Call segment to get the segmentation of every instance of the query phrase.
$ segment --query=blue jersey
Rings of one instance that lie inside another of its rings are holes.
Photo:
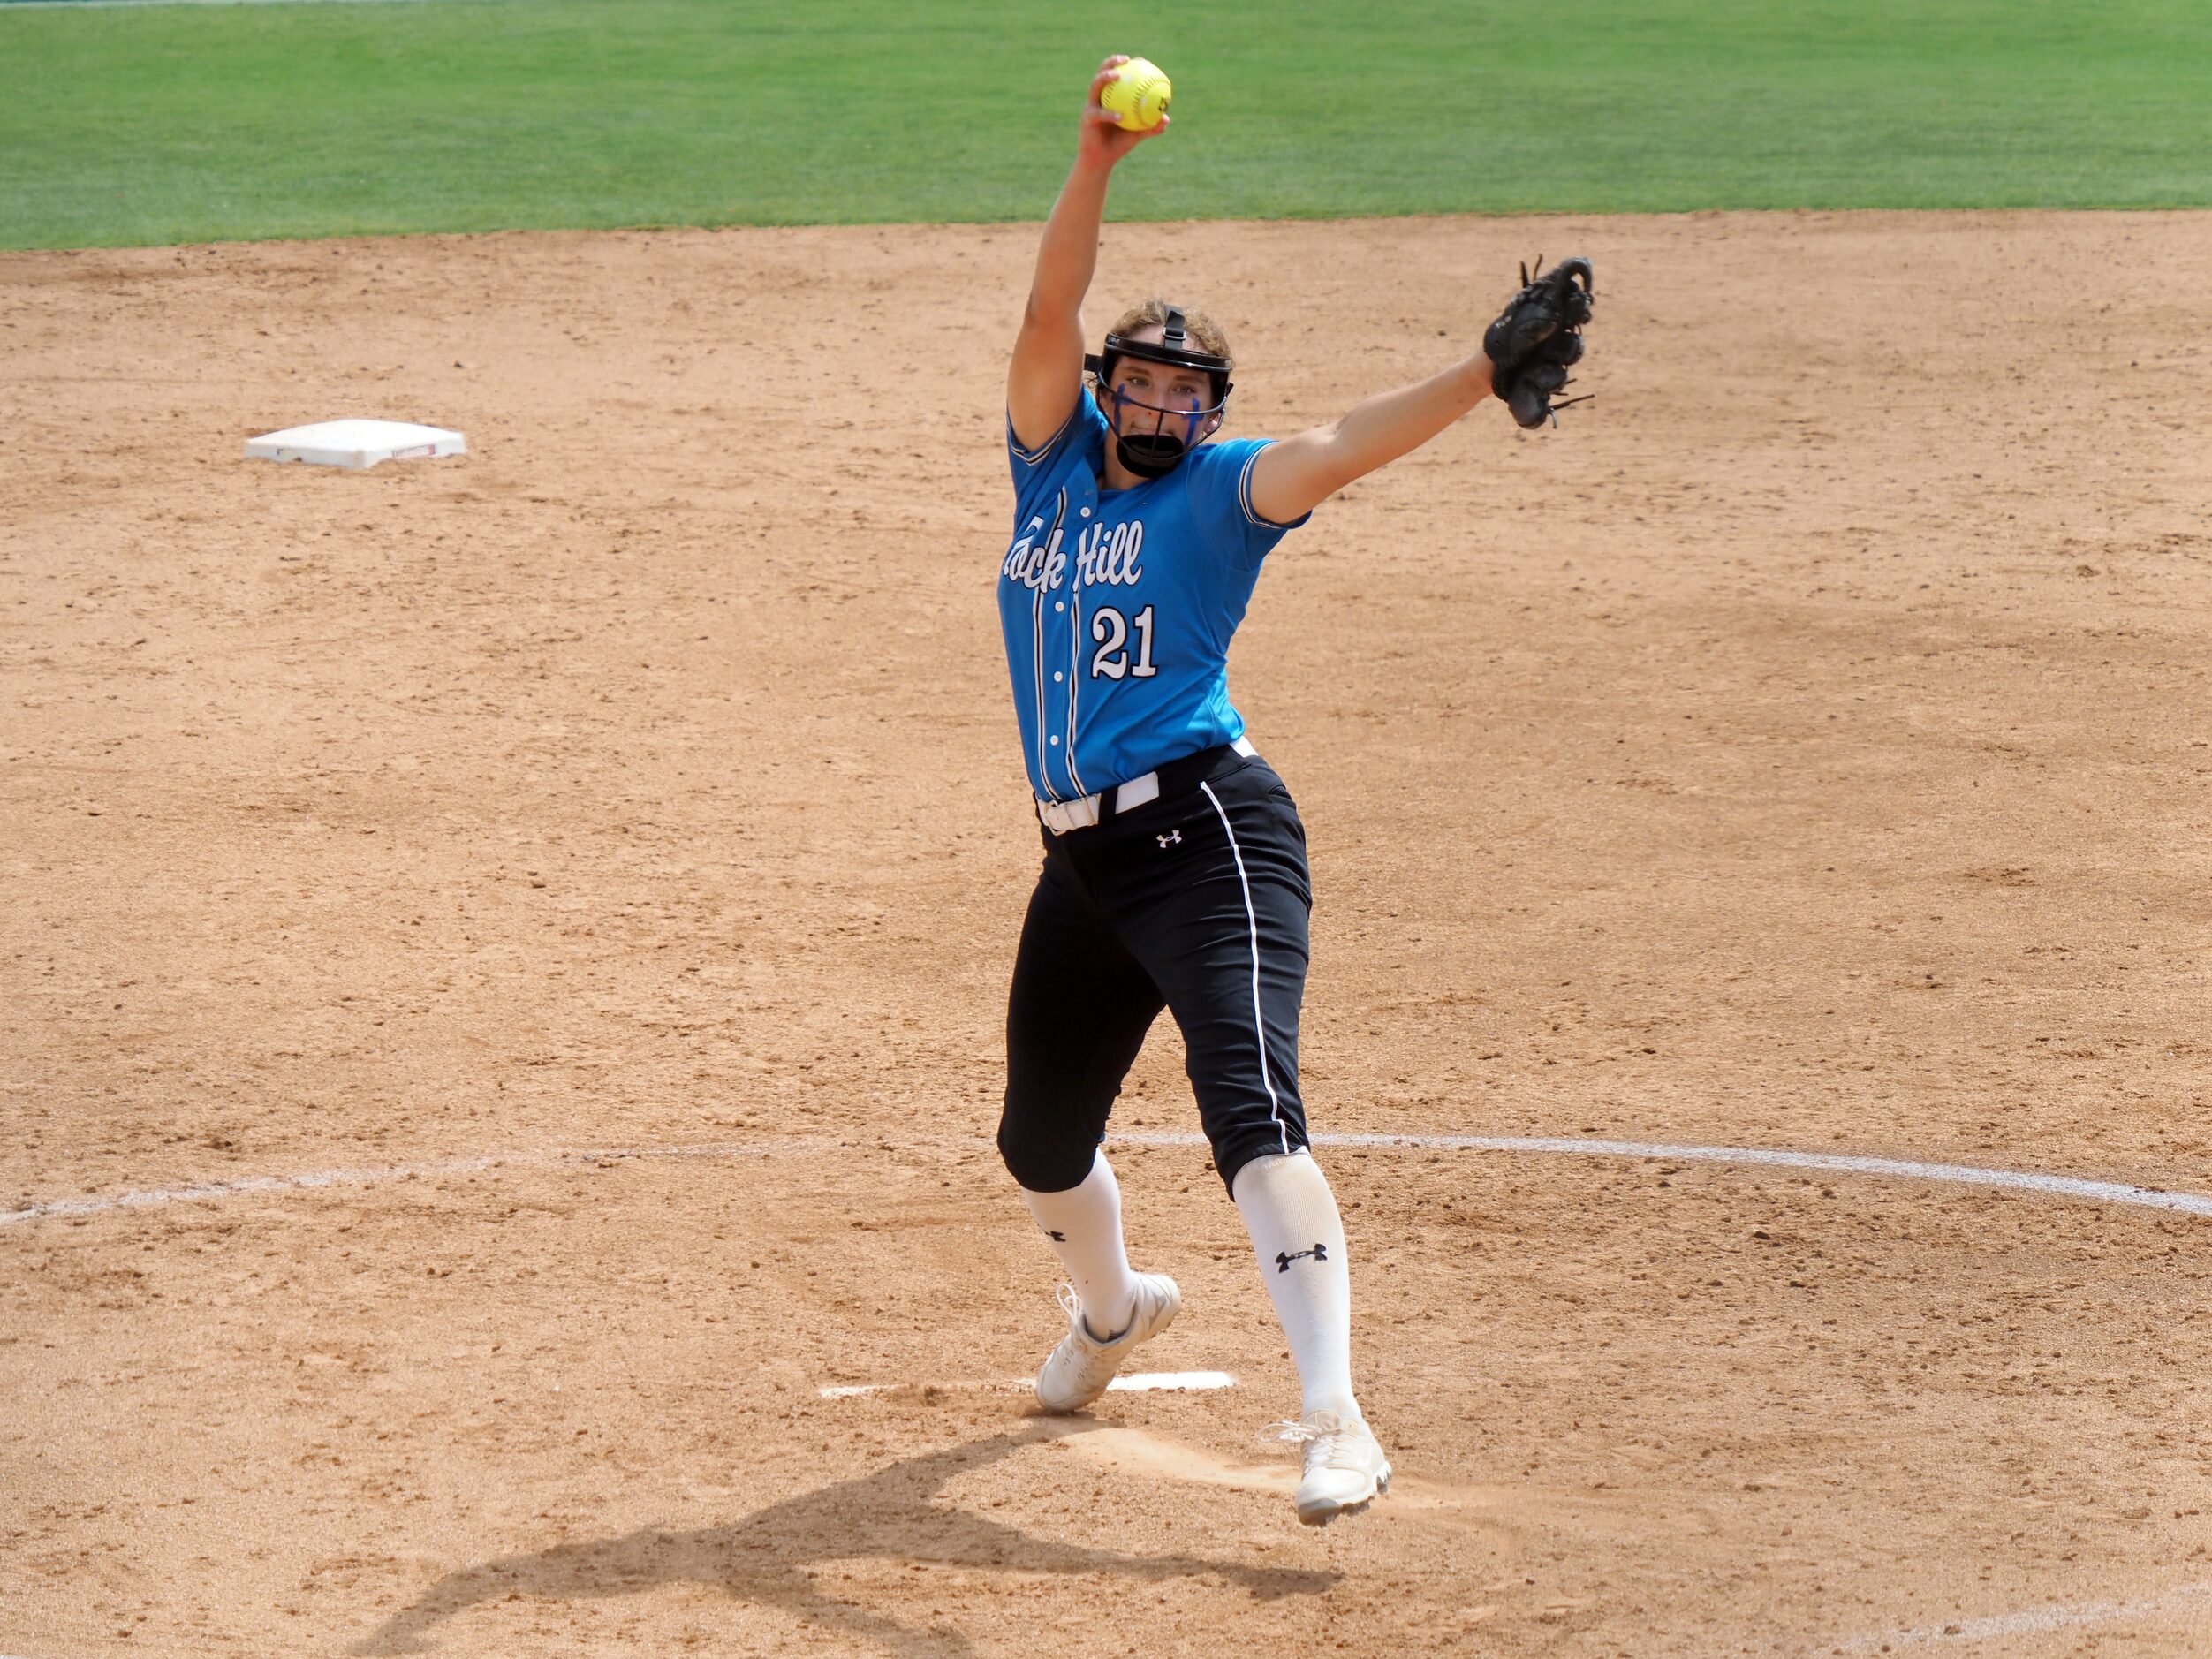
[[[1186,755],[1241,738],[1245,723],[1227,697],[1226,656],[1269,550],[1309,516],[1279,526],[1259,516],[1249,498],[1252,464],[1269,440],[1214,442],[1191,451],[1165,475],[1117,492],[1102,489],[1101,473],[1110,430],[1087,386],[1063,429],[1034,451],[1007,436],[1017,504],[1014,538],[1002,563],[997,599],[1030,784],[1040,798],[1058,800],[1099,792]]]

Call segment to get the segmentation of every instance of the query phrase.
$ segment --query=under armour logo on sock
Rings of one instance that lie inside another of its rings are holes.
[[[1179,845],[1182,839],[1179,828],[1165,834],[1158,835],[1155,837],[1163,850],[1172,845]]]
[[[1312,1249],[1293,1253],[1278,1253],[1276,1259],[1279,1272],[1287,1272],[1292,1262],[1308,1256],[1318,1261],[1328,1261],[1325,1244],[1318,1241]]]

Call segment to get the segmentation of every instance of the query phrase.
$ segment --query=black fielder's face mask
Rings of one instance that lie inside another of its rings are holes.
[[[1180,310],[1170,307],[1161,342],[1137,340],[1109,335],[1104,352],[1086,359],[1086,366],[1095,375],[1098,400],[1116,436],[1116,456],[1127,471],[1145,480],[1163,476],[1220,422],[1230,390],[1230,360],[1190,348]],[[1163,402],[1112,385],[1115,361],[1122,357],[1202,374],[1212,387],[1211,396],[1188,395]]]
[[[1116,434],[1117,457],[1127,471],[1147,479],[1164,475],[1204,436],[1209,421],[1222,412],[1223,405],[1217,402],[1207,408],[1204,398],[1189,397],[1186,407],[1170,407],[1143,401],[1123,388],[1108,389],[1109,420]]]

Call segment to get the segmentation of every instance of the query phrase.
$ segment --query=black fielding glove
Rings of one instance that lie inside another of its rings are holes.
[[[1532,428],[1555,419],[1553,398],[1568,382],[1567,369],[1581,359],[1584,345],[1579,330],[1590,319],[1594,301],[1593,267],[1587,258],[1570,258],[1546,273],[1539,255],[1535,273],[1522,266],[1523,285],[1484,334],[1483,348],[1493,367],[1493,390],[1521,428]],[[1585,396],[1560,400],[1557,408],[1585,400]]]

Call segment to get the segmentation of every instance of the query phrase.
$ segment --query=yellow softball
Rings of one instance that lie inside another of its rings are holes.
[[[1172,89],[1168,76],[1148,59],[1134,57],[1119,66],[1116,78],[1101,89],[1101,106],[1116,116],[1118,125],[1125,129],[1141,131],[1156,127],[1168,110]]]

